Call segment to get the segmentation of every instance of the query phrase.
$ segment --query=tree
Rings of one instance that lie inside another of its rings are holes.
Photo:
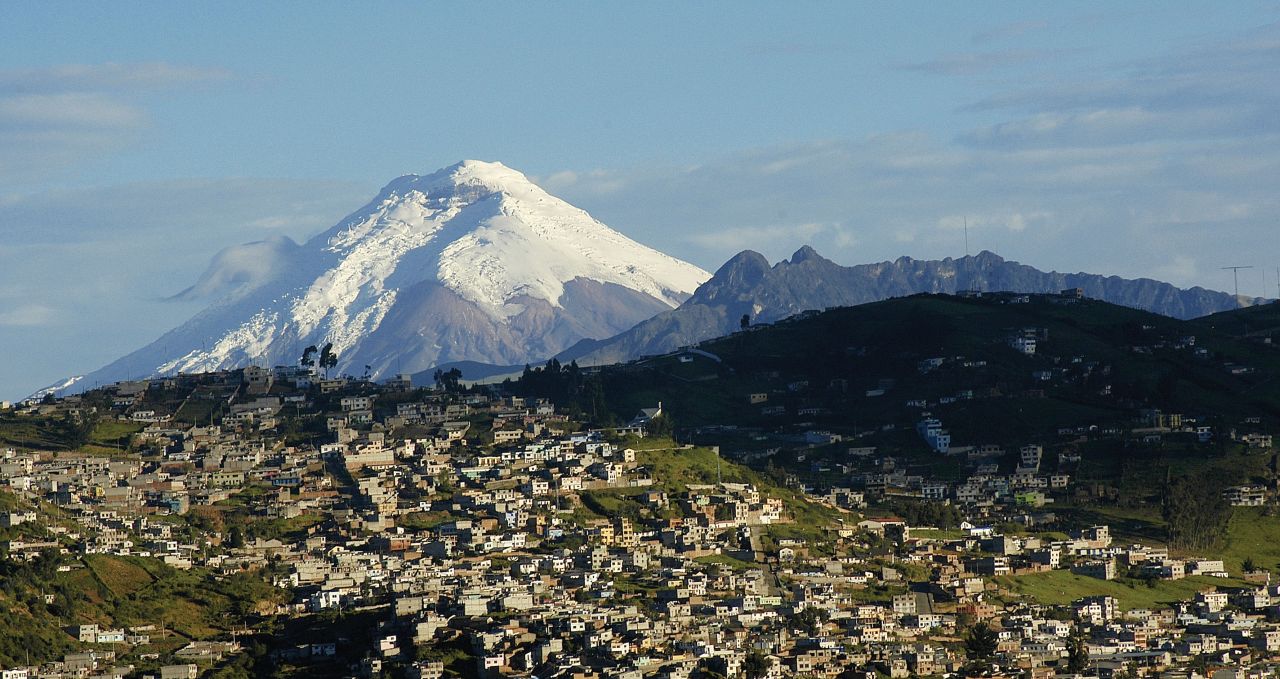
[[[301,367],[310,368],[316,365],[315,356],[319,349],[314,345],[309,345],[304,350],[300,360]]]
[[[1248,573],[1256,570],[1255,563],[1252,557],[1247,557],[1243,560],[1241,568],[1243,572]]]
[[[1170,404],[1177,393],[1178,376],[1173,370],[1162,373],[1156,383],[1156,394],[1162,404]]]
[[[998,635],[986,622],[979,622],[970,628],[964,642],[965,652],[968,659],[970,671],[975,672],[989,672],[992,668],[993,663],[998,646]]]
[[[726,679],[727,675],[727,664],[724,658],[719,656],[711,656],[702,659],[699,666],[700,674],[709,679]]]
[[[319,365],[325,372],[326,379],[329,375],[329,370],[337,365],[337,353],[333,351],[333,346],[331,342],[327,342],[320,351]]]
[[[1232,513],[1232,508],[1222,496],[1223,483],[1219,479],[1202,476],[1177,478],[1165,487],[1162,511],[1163,517],[1166,521],[1170,545],[1177,548],[1203,551],[1216,547],[1226,533],[1226,529]]]
[[[664,414],[660,414],[647,422],[645,426],[646,434],[651,437],[656,437],[660,438],[671,437],[674,431],[674,426],[672,421],[668,415]]]
[[[1068,658],[1067,670],[1073,674],[1082,674],[1087,671],[1089,662],[1089,652],[1083,632],[1079,626],[1075,626],[1067,642]]]
[[[583,410],[590,418],[592,422],[600,423],[606,418],[608,411],[603,382],[599,377],[592,377],[586,381],[582,390]]]
[[[67,447],[73,449],[86,445],[90,440],[97,423],[97,416],[85,410],[77,414],[64,413],[58,424],[59,429]]]
[[[245,541],[243,532],[239,526],[234,526],[229,530],[228,541],[228,548],[237,549],[244,547]]]
[[[743,314],[740,320],[740,330],[747,330],[750,325],[750,316],[747,314]]]
[[[743,664],[743,669],[746,679],[760,679],[767,674],[772,664],[767,654],[758,649],[753,649],[745,658]]]
[[[829,617],[828,611],[814,607],[807,607],[793,616],[792,621],[793,628],[811,635],[816,634]]]
[[[460,390],[460,380],[462,376],[462,372],[456,366],[447,371],[437,369],[433,376],[435,382],[448,393],[455,393]]]

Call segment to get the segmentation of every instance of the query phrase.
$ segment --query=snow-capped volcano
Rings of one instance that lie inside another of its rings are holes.
[[[683,301],[710,275],[705,271],[630,240],[579,209],[545,192],[522,174],[499,163],[465,161],[426,176],[410,175],[393,180],[368,204],[327,231],[300,245],[281,238],[229,248],[216,256],[210,268],[182,297],[218,296],[222,299],[153,343],[87,376],[82,383],[91,384],[135,377],[296,362],[307,345],[332,342],[339,357],[338,370],[362,374],[368,365],[374,378],[425,369],[442,362],[467,360],[514,364],[553,355],[584,338],[607,338]]]

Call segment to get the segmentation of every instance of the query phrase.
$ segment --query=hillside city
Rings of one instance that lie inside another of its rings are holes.
[[[457,372],[438,372],[432,385],[329,375],[309,352],[298,365],[236,369],[110,384],[81,394],[4,404],[5,447],[0,455],[0,613],[12,630],[0,650],[2,679],[277,676],[537,677],[642,679],[927,676],[1264,677],[1280,669],[1280,587],[1267,564],[1196,531],[1213,512],[1263,521],[1274,493],[1263,483],[1228,486],[1208,497],[1185,490],[1196,520],[1181,523],[1176,508],[1165,517],[1176,541],[1146,535],[1114,500],[1115,487],[1080,480],[1081,456],[1070,442],[1107,440],[1139,445],[1229,446],[1242,459],[1267,460],[1274,443],[1258,416],[1227,423],[1148,408],[1133,411],[1124,426],[1061,427],[1015,445],[953,440],[940,407],[993,395],[972,392],[916,399],[882,379],[859,398],[901,400],[914,419],[910,451],[826,427],[746,428],[727,423],[677,430],[682,414],[661,401],[597,428],[577,405],[520,392],[553,365],[501,384],[463,385]],[[821,418],[823,407],[790,397],[811,387],[785,374],[771,374],[772,385],[734,397],[752,415]],[[992,349],[1013,360],[1043,359],[1054,341],[1043,328],[1016,328]],[[1085,358],[1030,378],[1044,389],[1105,368]],[[972,369],[979,359],[949,356],[915,360],[918,380],[952,367]],[[1131,351],[1197,353],[1195,337],[1171,334]],[[674,367],[722,361],[711,350],[690,348],[664,358]],[[1063,521],[1067,507],[1089,508],[1098,521]],[[894,423],[862,422],[862,433],[893,431]],[[940,468],[915,464],[920,456],[947,461]],[[1011,294],[999,304],[1043,302]],[[1225,362],[1213,369],[1229,374],[1242,366]],[[761,445],[739,450],[744,434]]]
[[[8,0],[0,11],[0,679],[1280,679],[1280,0],[1157,3],[879,2],[87,2]]]

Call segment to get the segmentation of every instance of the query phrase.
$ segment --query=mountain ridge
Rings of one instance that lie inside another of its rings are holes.
[[[1057,292],[1070,288],[1081,288],[1085,296],[1183,319],[1192,318],[1232,308],[1232,295],[1196,287],[1184,290],[1154,279],[1129,279],[1085,273],[1045,272],[984,250],[977,255],[939,260],[918,260],[904,256],[894,260],[845,267],[830,261],[805,244],[790,258],[770,265],[762,254],[746,249],[731,258],[679,308],[663,312],[614,337],[592,345],[572,348],[557,357],[561,360],[577,360],[584,365],[598,365],[663,353],[737,331],[743,315],[753,322],[773,322],[804,311],[855,305],[919,293],[956,293],[966,289],[1031,293]],[[1251,305],[1260,302],[1260,298],[1248,300]]]

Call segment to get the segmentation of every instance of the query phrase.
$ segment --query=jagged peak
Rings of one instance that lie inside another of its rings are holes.
[[[984,249],[971,258],[980,264],[984,265],[999,264],[1005,262],[1006,260],[992,251]]]
[[[751,250],[743,250],[729,259],[715,272],[714,276],[719,277],[736,272],[748,271],[762,273],[768,270],[770,266],[766,257],[758,252]]]
[[[829,263],[831,261],[820,255],[811,245],[806,244],[800,247],[789,259],[789,263],[793,265],[811,261],[822,263]]]

